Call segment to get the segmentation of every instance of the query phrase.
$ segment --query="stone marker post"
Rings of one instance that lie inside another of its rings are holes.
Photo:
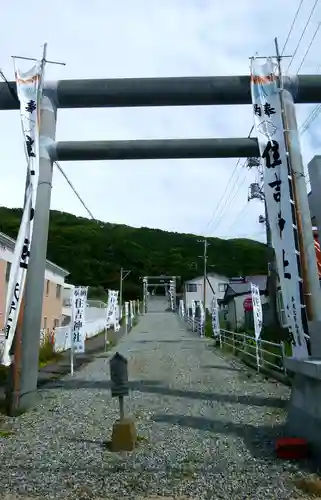
[[[118,397],[119,401],[120,418],[114,423],[113,427],[111,445],[111,450],[116,452],[121,451],[131,451],[135,448],[136,440],[136,431],[134,422],[130,417],[125,417],[124,404],[124,396],[128,396],[129,392],[128,381],[128,362],[126,358],[117,352],[111,359],[110,364],[111,392],[112,397]]]

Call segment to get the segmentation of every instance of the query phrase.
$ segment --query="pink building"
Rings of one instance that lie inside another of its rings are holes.
[[[55,327],[60,326],[62,320],[63,294],[64,282],[69,273],[65,270],[57,265],[47,260],[46,265],[44,289],[44,293],[41,328],[50,331]],[[7,287],[15,245],[15,240],[0,232],[0,331],[4,326],[5,307],[6,299]]]

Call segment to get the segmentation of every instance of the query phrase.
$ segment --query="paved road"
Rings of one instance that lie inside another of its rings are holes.
[[[289,389],[276,382],[267,382],[261,376],[226,361],[213,351],[210,341],[187,332],[174,314],[154,312],[142,317],[139,323],[127,337],[123,337],[117,349],[129,358],[129,366],[131,394],[126,403],[127,410],[136,420],[139,439],[137,450],[130,454],[111,454],[103,443],[110,438],[112,424],[118,416],[117,402],[110,397],[108,358],[100,356],[75,374],[42,389],[38,408],[16,419],[4,419],[1,427],[10,426],[12,433],[0,439],[0,494],[11,493],[46,499],[70,498],[117,499],[165,498],[218,499],[271,499],[310,498],[303,495],[296,496],[295,480],[308,474],[297,466],[279,461],[274,456],[273,441],[281,432]]]

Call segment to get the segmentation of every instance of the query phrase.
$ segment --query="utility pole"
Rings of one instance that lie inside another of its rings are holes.
[[[126,279],[131,272],[131,270],[126,270],[122,267],[121,266],[120,275],[120,283],[119,302],[119,307],[121,312],[122,305],[123,287],[123,280]]]
[[[268,249],[268,260],[269,264],[267,288],[269,296],[269,301],[273,314],[274,322],[276,326],[280,325],[278,314],[277,301],[277,274],[274,250],[272,244],[271,229],[268,217],[264,189],[263,172],[260,160],[259,158],[247,158],[247,167],[250,169],[254,168],[257,169],[257,176],[256,181],[250,185],[249,191],[248,200],[257,199],[264,202],[264,216],[260,214],[259,223],[264,223],[266,231],[266,241]]]
[[[204,259],[204,268],[203,287],[203,297],[204,309],[206,313],[206,293],[207,273],[207,255],[208,243],[206,238],[203,240],[196,240],[199,242],[204,244],[204,251],[203,256],[199,256]]]

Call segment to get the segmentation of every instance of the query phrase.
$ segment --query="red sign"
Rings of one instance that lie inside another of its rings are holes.
[[[245,311],[252,311],[253,309],[252,297],[249,297],[244,300],[243,305]]]
[[[317,263],[319,278],[321,278],[321,252],[320,245],[318,239],[318,235],[316,231],[314,234],[314,244],[316,253]]]

